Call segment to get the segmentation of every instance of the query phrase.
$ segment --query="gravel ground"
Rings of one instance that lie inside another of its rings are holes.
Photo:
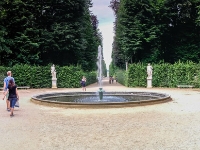
[[[83,108],[62,108],[39,105],[31,102],[30,97],[36,94],[48,92],[71,91],[81,91],[81,88],[73,89],[39,89],[19,90],[20,96],[20,108],[16,108],[14,112],[15,116],[11,118],[6,110],[6,106],[5,101],[0,100],[0,150],[8,150],[12,149],[17,150],[103,150],[101,149],[108,150],[200,150],[200,89],[178,89],[156,88],[146,89],[148,88],[128,88],[124,87],[119,84],[108,84],[108,81],[104,81],[103,85],[104,91],[147,91],[169,93],[174,100],[166,103],[153,105],[133,107],[121,108],[89,109]],[[98,89],[97,84],[94,84],[87,87],[87,91],[97,91]]]

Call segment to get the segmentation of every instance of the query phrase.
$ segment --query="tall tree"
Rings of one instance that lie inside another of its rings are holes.
[[[90,15],[89,7],[92,7],[91,0],[58,0],[54,1],[50,0],[41,0],[37,1],[31,0],[4,0],[0,2],[0,30],[1,39],[0,48],[1,59],[0,61],[1,65],[11,65],[14,63],[19,63],[34,64],[45,65],[51,63],[58,65],[81,65],[86,71],[95,70],[97,51],[98,45],[100,45],[102,39],[101,34],[98,29],[98,22],[95,28]]]
[[[200,43],[198,39],[200,36],[199,32],[200,28],[197,25],[195,21],[196,20],[198,16],[197,11],[197,7],[199,6],[200,2],[199,0],[185,0],[187,1],[181,0],[177,1],[173,0],[168,0],[164,3],[166,15],[164,19],[166,21],[165,23],[169,26],[165,27],[167,28],[166,32],[163,33],[162,40],[163,57],[165,61],[173,63],[174,62],[180,60],[184,61],[189,60],[196,62],[200,61],[200,54],[199,47]]]
[[[196,62],[200,61],[199,40],[199,36],[198,15],[200,0],[155,0],[142,0],[138,1],[134,0],[120,0],[120,4],[116,12],[117,19],[116,20],[115,40],[113,44],[113,56],[115,64],[120,67],[125,65],[123,65],[125,61],[134,62],[158,62],[162,60],[168,62],[173,63],[179,60],[185,61],[190,60]],[[124,59],[124,62],[121,61]]]

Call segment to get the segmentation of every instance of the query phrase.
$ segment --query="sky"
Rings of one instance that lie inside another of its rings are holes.
[[[110,0],[92,0],[93,6],[90,10],[91,10],[94,15],[97,16],[98,22],[99,20],[99,25],[98,27],[101,33],[102,33],[103,39],[103,55],[107,68],[108,69],[112,59],[111,60],[112,46],[114,33],[113,30],[113,23],[115,20],[114,14],[113,10],[109,7],[108,7],[110,4]],[[98,48],[97,49],[98,51]]]

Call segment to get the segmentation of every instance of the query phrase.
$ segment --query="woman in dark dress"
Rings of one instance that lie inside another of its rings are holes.
[[[84,75],[81,81],[82,89],[84,91],[86,91],[86,79]]]
[[[14,82],[13,79],[10,79],[9,81],[8,88],[6,92],[4,94],[3,101],[5,97],[8,92],[9,92],[8,101],[9,99],[10,103],[11,112],[10,116],[14,116],[13,112],[14,110],[15,105],[17,101],[18,99],[19,101],[19,95],[18,94],[17,87]]]

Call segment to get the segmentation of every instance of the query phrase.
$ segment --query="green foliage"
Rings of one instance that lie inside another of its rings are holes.
[[[200,64],[197,64],[189,61],[184,63],[179,61],[174,64],[164,63],[156,64],[152,64],[153,68],[153,79],[152,81],[153,87],[176,87],[181,84],[188,85],[193,85],[196,87],[200,87],[199,76]],[[133,64],[129,65],[128,74],[128,82],[127,86],[132,87],[146,87],[147,77],[146,68],[147,64],[137,63],[139,64]]]
[[[127,72],[124,70],[119,69],[117,70],[116,70],[115,74],[115,78],[117,78],[117,81],[121,84],[127,86],[128,86],[127,77]]]
[[[103,59],[102,64],[102,73],[105,78],[107,75],[107,70],[105,61]]]
[[[190,85],[193,84],[194,78],[197,72],[197,67],[198,65],[191,62],[184,63],[180,62],[178,62],[172,65],[170,64],[165,63],[167,64],[154,65],[154,74],[155,78],[153,82],[154,82],[154,86],[156,86],[175,87],[180,84]]]
[[[80,81],[82,77],[83,73],[83,72],[79,66],[78,67],[70,66],[67,66],[63,67],[56,67],[58,82],[57,80],[58,84],[58,87],[63,88],[65,87],[70,88],[79,87],[80,85]]]
[[[97,76],[96,71],[91,71],[93,72],[86,72],[83,74],[86,78],[87,82],[85,83],[88,85],[96,82],[96,78]],[[79,79],[79,81],[80,81],[80,80]]]
[[[111,64],[109,66],[109,75],[112,76],[116,74],[117,67],[115,66],[113,62],[111,62]]]
[[[146,67],[143,63],[139,63],[137,64],[133,64],[129,65],[128,70],[128,82],[127,86],[132,87],[145,87],[146,83]]]
[[[113,49],[112,56],[114,65],[120,68],[125,68],[125,62],[134,63],[142,62],[143,63],[158,63],[162,60],[169,63],[174,63],[180,60],[183,62],[192,61],[198,63],[200,60],[200,52],[199,47],[200,43],[199,38],[199,32],[200,28],[199,24],[200,12],[199,10],[200,0],[189,0],[185,1],[181,0],[180,1],[174,0],[143,0],[139,1],[133,0],[120,0],[120,4],[117,10],[113,11],[116,13],[117,11],[116,17],[115,38],[114,36]]]
[[[197,66],[197,72],[194,77],[194,79],[192,83],[195,87],[200,87],[200,62]]]
[[[0,87],[3,87],[3,83],[4,79],[7,75],[7,72],[9,69],[9,67],[7,71],[6,68],[2,66],[0,66],[0,82],[1,80],[0,84],[1,82]]]
[[[51,88],[52,84],[50,68],[51,67],[50,65],[46,66],[34,66],[26,65],[20,64],[22,65],[17,64],[19,65],[14,65],[12,68],[0,66],[0,78],[2,81],[2,87],[3,85],[3,80],[7,75],[7,71],[10,70],[12,71],[12,76],[14,77],[15,81],[18,86],[30,86],[30,88]],[[81,68],[80,66],[67,66],[59,67],[61,66],[56,66],[57,79],[57,87],[60,88],[77,88],[81,86],[80,84],[80,80],[81,80],[83,75],[85,75],[87,79],[87,85],[91,84],[96,82],[96,73],[94,72],[84,72]]]
[[[48,1],[22,0],[24,1],[19,0],[5,1],[0,1],[0,65],[8,66],[12,66],[16,64],[45,65],[52,63],[62,66],[79,65],[86,71],[91,71],[96,69],[96,59],[98,46],[102,43],[101,38],[95,33],[99,33],[97,28],[93,28],[89,9],[92,5],[90,0],[76,0]]]
[[[25,65],[21,64],[23,65],[16,65],[12,67],[12,74],[15,79],[16,84],[19,86],[30,86],[32,88],[50,88],[51,86],[51,77],[50,72],[49,70],[50,66],[47,67],[43,66],[35,66]]]

